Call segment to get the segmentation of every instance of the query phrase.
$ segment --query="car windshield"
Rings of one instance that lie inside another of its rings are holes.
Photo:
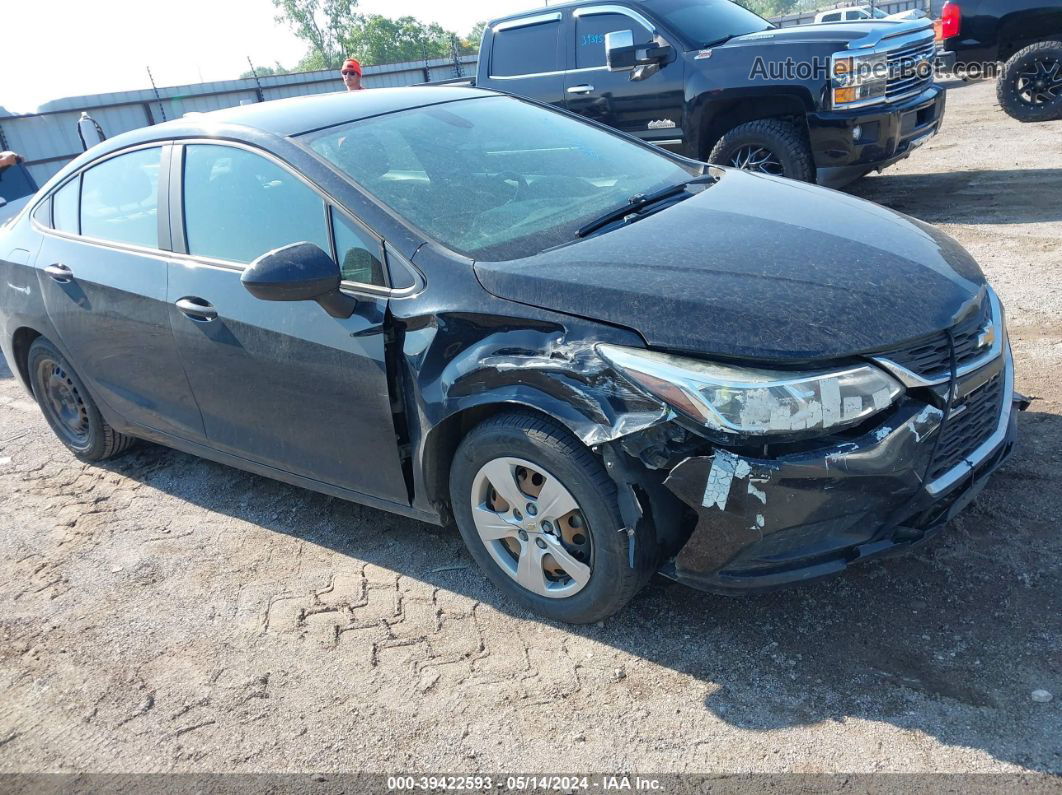
[[[575,239],[580,226],[633,197],[686,181],[700,170],[695,165],[685,169],[668,156],[576,119],[508,96],[488,96],[407,110],[350,123],[305,135],[308,146],[400,215],[449,248],[470,257],[486,261],[519,259]]]
[[[888,15],[880,9],[875,8],[872,12],[874,17],[878,19],[884,19],[888,17]]]
[[[772,29],[772,24],[756,14],[728,0],[658,0],[651,5],[653,13],[662,18],[669,27],[695,47],[705,47],[742,35]]]

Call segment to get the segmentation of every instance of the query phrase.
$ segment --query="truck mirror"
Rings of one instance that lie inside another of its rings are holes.
[[[609,32],[605,36],[606,65],[610,71],[632,71],[638,67],[651,66],[658,66],[666,61],[671,57],[673,50],[671,46],[666,44],[660,45],[653,43],[634,45],[632,30]]]
[[[628,30],[610,32],[605,34],[605,48],[607,69],[611,71],[627,71],[632,69],[638,64],[633,39],[633,32]]]

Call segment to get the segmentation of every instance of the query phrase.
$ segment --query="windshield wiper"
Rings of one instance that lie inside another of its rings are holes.
[[[697,177],[662,189],[648,194],[638,194],[629,198],[626,204],[610,211],[589,222],[578,229],[576,235],[581,238],[586,236],[613,222],[625,219],[629,216],[637,216],[648,207],[684,192],[689,185],[712,182],[716,179],[708,173]]]

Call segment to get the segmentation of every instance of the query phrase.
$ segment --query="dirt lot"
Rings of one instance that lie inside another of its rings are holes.
[[[703,595],[663,581],[653,583],[625,612],[601,625],[577,629],[539,621],[514,609],[475,571],[456,533],[338,501],[147,444],[106,466],[81,466],[52,437],[36,406],[8,371],[0,368],[0,771],[644,771],[1062,771],[1062,487],[1062,123],[1024,127],[998,111],[990,83],[955,86],[943,133],[909,160],[852,188],[855,193],[941,226],[979,259],[1007,305],[1021,391],[1039,398],[1021,419],[1022,446],[972,508],[919,553],[863,567],[826,583],[739,600]],[[1055,695],[1048,704],[1030,697],[1039,688]]]

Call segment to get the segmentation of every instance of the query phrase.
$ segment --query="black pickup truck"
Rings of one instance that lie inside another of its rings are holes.
[[[944,57],[953,61],[957,73],[975,76],[990,74],[996,62],[1006,62],[997,85],[997,94],[1001,105],[1008,114],[1022,121],[1043,121],[1062,118],[1062,0],[951,0],[944,5],[941,20]]]
[[[938,131],[945,109],[945,91],[934,83],[932,66],[936,50],[929,20],[845,22],[780,28],[728,0],[583,0],[493,20],[485,30],[475,84],[517,94],[562,107],[692,158],[838,187],[904,158]]]

